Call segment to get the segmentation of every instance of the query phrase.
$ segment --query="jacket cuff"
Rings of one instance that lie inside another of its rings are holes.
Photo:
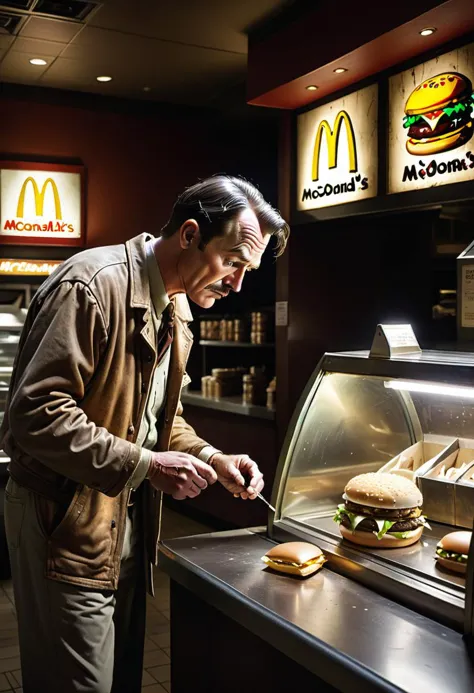
[[[221,454],[223,452],[210,445],[206,445],[197,455],[197,458],[201,461],[210,464],[210,460],[212,456],[218,453]]]
[[[140,453],[140,458],[134,470],[127,483],[127,487],[133,489],[133,490],[137,489],[147,476],[149,471],[152,457],[152,452],[142,447]]]

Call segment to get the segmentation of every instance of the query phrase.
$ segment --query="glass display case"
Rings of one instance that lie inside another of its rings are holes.
[[[9,306],[1,305],[0,310],[0,427],[3,420],[15,356],[17,352],[21,332],[27,311],[16,306]],[[10,460],[6,452],[0,448],[0,579],[8,579],[10,575],[10,565],[5,534],[4,517],[4,496],[8,475],[8,465]]]
[[[12,367],[13,361],[9,362],[9,363],[0,365],[0,427],[2,423],[6,405],[6,400],[10,384],[11,375],[12,371]],[[2,338],[0,334],[0,353],[2,349]],[[0,464],[2,461],[3,452],[0,449]],[[0,362],[1,364],[1,357]]]
[[[21,331],[23,327],[27,311],[21,308],[12,306],[1,306],[0,309],[0,426],[3,419],[6,401],[6,397],[8,392],[13,365],[19,342]],[[3,454],[0,450],[0,463]]]
[[[277,512],[269,518],[269,534],[276,540],[302,539],[318,544],[326,554],[331,568],[446,624],[462,631],[465,615],[466,577],[439,569],[435,559],[437,543],[445,534],[456,529],[472,529],[474,510],[474,354],[459,352],[426,352],[389,359],[371,358],[366,351],[325,355],[310,380],[295,413],[280,459],[272,499]],[[348,481],[358,474],[381,471],[402,475],[416,482],[423,494],[423,513],[428,517],[430,529],[425,529],[419,542],[403,548],[368,548],[343,540],[334,517]]]
[[[21,307],[24,302],[23,297],[20,293],[19,299],[11,304],[0,304],[0,425],[2,424],[14,361],[18,348],[21,333],[26,318],[27,308]],[[7,467],[10,460],[4,451],[0,449],[0,492],[7,476]],[[21,285],[20,289],[25,289]]]

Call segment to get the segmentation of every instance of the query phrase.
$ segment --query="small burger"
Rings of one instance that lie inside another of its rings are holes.
[[[436,553],[437,564],[450,571],[458,573],[465,574],[467,569],[468,554],[472,536],[472,532],[468,531],[457,531],[446,534],[438,543]]]
[[[326,561],[324,554],[317,546],[304,542],[287,542],[275,546],[266,553],[262,558],[263,562],[269,567],[276,571],[295,575],[303,577],[307,577],[320,569]]]
[[[356,476],[347,483],[343,494],[344,504],[339,505],[334,519],[338,524],[343,538],[360,545],[376,548],[397,548],[411,545],[419,540],[425,526],[430,528],[421,510],[423,496],[414,482],[397,474],[383,473],[369,473]]]
[[[471,81],[461,73],[441,73],[424,81],[410,94],[405,106],[405,115],[403,125],[407,130],[408,138],[406,145],[407,151],[412,154],[418,156],[430,155],[456,148],[467,142],[473,136],[473,115],[474,99]]]

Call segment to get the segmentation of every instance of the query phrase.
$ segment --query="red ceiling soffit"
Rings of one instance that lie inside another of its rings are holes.
[[[365,3],[362,22],[360,12],[361,5],[348,0],[330,3],[311,15],[304,24],[295,22],[266,41],[249,48],[248,87],[248,104],[283,109],[296,109],[307,105],[380,72],[440,46],[454,39],[474,31],[474,0],[449,0],[415,17],[412,12],[432,3],[413,0],[409,3],[396,3],[386,17],[380,8],[380,2]],[[418,31],[431,25],[438,30],[429,37],[421,37]],[[412,17],[407,21],[399,22],[409,7]],[[342,74],[335,74],[334,69],[341,66],[348,70]],[[307,91],[309,85],[318,85],[318,91]],[[370,4],[379,6],[371,15]]]

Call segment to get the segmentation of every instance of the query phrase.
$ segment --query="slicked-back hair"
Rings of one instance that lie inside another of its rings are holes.
[[[225,175],[215,175],[187,188],[176,200],[169,220],[161,230],[161,237],[169,238],[180,229],[184,222],[190,219],[196,220],[199,225],[201,240],[201,248],[205,247],[213,237],[224,235],[231,226],[240,211],[251,208],[257,217],[263,234],[270,234],[275,237],[275,256],[280,256],[285,250],[290,231],[288,224],[274,208],[266,201],[261,193],[254,185],[242,178]]]

